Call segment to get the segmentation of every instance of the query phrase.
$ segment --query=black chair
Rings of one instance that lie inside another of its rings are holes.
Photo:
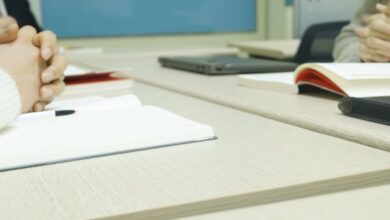
[[[334,22],[317,24],[313,25],[306,30],[297,53],[295,56],[293,61],[299,64],[310,62],[333,62],[334,60],[332,55],[336,37],[338,36],[342,28],[348,24],[348,21],[342,21],[338,22]]]

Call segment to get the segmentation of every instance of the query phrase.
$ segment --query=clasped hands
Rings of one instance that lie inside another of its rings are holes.
[[[363,17],[364,22],[365,26],[355,29],[355,33],[357,34],[360,39],[360,57],[363,62],[390,62],[390,2],[388,5],[378,4],[376,6],[378,13],[373,15]]]
[[[53,98],[63,92],[65,87],[64,81],[64,72],[67,66],[67,62],[65,58],[58,54],[59,49],[57,43],[57,39],[55,34],[49,31],[45,31],[38,33],[33,27],[27,26],[19,28],[16,22],[12,17],[0,18],[0,68],[7,72],[16,83],[21,100],[22,112],[41,111],[45,108],[45,106],[53,100]]]

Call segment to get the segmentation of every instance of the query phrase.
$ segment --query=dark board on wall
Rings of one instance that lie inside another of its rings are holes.
[[[63,37],[82,36],[132,35],[168,34],[189,33],[222,32],[252,32],[256,30],[256,0],[42,0],[42,6],[43,26],[48,29],[54,30],[58,35]]]

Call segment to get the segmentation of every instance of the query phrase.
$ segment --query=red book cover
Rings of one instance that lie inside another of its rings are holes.
[[[98,74],[94,73],[76,76],[70,76],[66,77],[64,81],[65,81],[66,85],[77,85],[82,84],[95,83],[111,81],[123,80],[124,78],[115,77],[111,76],[113,72],[108,72],[106,73],[100,73]]]
[[[319,72],[313,69],[307,68],[298,73],[295,82],[298,85],[310,85],[333,92],[339,94],[346,96],[347,96],[346,92],[344,91],[331,80]]]

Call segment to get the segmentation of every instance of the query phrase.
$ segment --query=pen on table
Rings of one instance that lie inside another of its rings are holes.
[[[53,111],[47,111],[34,113],[30,113],[24,114],[18,117],[18,120],[33,119],[37,119],[55,117],[60,117],[69,116],[74,114],[77,112],[74,110],[55,110]]]

